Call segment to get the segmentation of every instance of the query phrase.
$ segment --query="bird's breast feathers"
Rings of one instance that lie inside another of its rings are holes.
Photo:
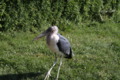
[[[54,35],[51,36],[51,38],[50,42],[54,44],[55,43],[56,44],[58,42],[59,38],[59,36],[54,34]]]
[[[57,44],[59,40],[59,36],[54,34],[50,36],[49,39],[46,39],[50,41],[46,41],[50,43],[47,44],[50,49],[55,52],[58,52],[59,50]]]

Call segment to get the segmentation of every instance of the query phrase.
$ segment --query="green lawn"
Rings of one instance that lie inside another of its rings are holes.
[[[73,30],[60,31],[60,33],[66,37],[70,42],[72,46],[75,55],[73,59],[70,60],[64,59],[63,65],[62,65],[60,73],[59,80],[120,80],[120,23],[114,23],[108,22],[110,23],[105,23],[101,24],[97,23],[86,25],[81,24],[80,26],[73,26]],[[29,32],[17,31],[13,31],[11,32],[0,32],[0,80],[43,80],[45,76],[46,73],[53,63],[54,59],[54,54],[50,51],[46,45],[45,41],[45,37],[37,41],[32,42],[32,39],[37,36],[40,32],[35,33]],[[56,77],[58,66],[57,64],[52,70],[50,80],[54,80]]]

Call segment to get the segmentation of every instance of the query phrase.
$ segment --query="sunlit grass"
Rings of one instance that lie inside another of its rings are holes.
[[[94,26],[87,26],[81,27],[79,26],[72,30],[66,31],[60,31],[62,35],[69,39],[75,55],[73,59],[69,60],[65,59],[61,68],[60,75],[60,80],[119,80],[120,78],[120,34],[119,30],[120,32],[119,24],[111,23],[106,23],[102,24],[98,24]],[[17,74],[21,74],[34,72],[35,73],[40,73],[39,75],[31,77],[27,76],[26,75],[19,79],[24,80],[37,80],[35,79],[43,80],[47,71],[50,67],[52,64],[54,60],[54,53],[51,52],[48,48],[45,42],[45,38],[33,42],[32,39],[37,36],[40,32],[35,33],[27,32],[18,31],[20,32],[12,32],[0,33],[0,41],[1,39],[0,46],[0,80],[5,76],[2,75]],[[58,65],[56,65],[51,74],[50,80],[54,80],[56,76]],[[9,79],[6,76],[7,80],[11,79],[13,76],[10,76]],[[18,78],[14,76],[14,79],[15,80]]]

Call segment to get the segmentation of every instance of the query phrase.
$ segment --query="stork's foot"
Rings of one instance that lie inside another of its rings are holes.
[[[57,80],[58,80],[58,78],[54,79]]]
[[[44,80],[48,80],[51,75],[50,73],[51,71],[50,69],[47,73],[47,74],[44,79]]]
[[[51,75],[52,74],[50,74],[54,66],[56,65],[57,61],[57,56],[54,63],[52,66],[47,73],[47,74],[44,79],[44,80],[48,80]]]

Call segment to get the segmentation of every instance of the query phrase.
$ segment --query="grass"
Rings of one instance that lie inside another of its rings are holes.
[[[119,23],[106,23],[102,24],[94,23],[95,24],[85,25],[75,26],[74,25],[75,29],[63,32],[61,31],[59,32],[63,35],[68,38],[72,46],[75,55],[73,59],[69,60],[65,59],[61,68],[59,80],[119,80],[120,78],[120,30]],[[47,47],[45,42],[45,38],[39,40],[34,42],[31,40],[41,32],[35,33],[19,31],[17,32],[0,32],[0,41],[1,39],[0,46],[0,80],[43,80],[45,76],[46,73],[52,64],[54,60],[54,55]],[[56,65],[51,74],[50,80],[55,80],[56,76],[58,65]]]

